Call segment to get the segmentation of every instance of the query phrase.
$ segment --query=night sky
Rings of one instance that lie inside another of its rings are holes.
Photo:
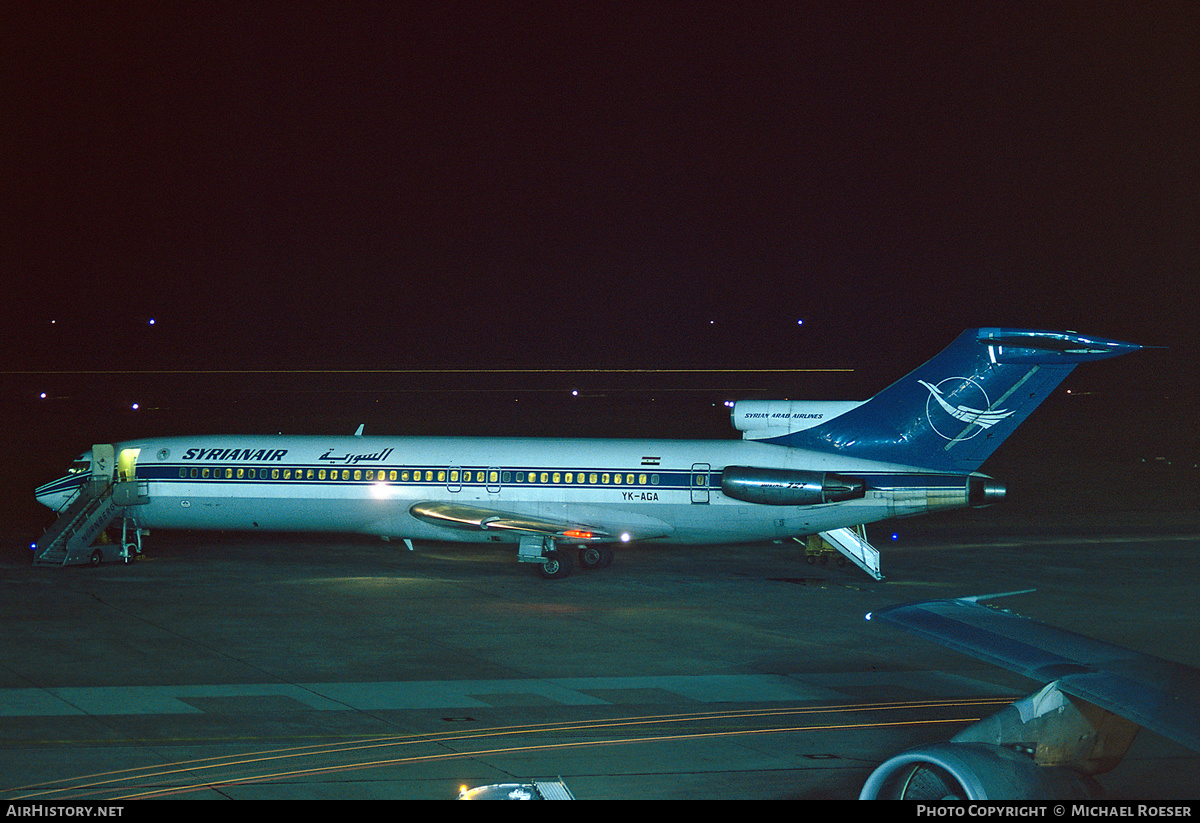
[[[441,3],[378,7],[347,3],[297,13],[285,5],[137,4],[4,13],[8,55],[3,266],[15,286],[3,310],[10,369],[175,368],[549,364],[576,366],[822,364],[880,355],[895,359],[897,377],[971,325],[1066,328],[1194,353],[1198,257],[1198,23],[1196,4],[1073,4],[1069,13],[1032,4]],[[1194,377],[1195,363],[1153,354],[1155,366]]]

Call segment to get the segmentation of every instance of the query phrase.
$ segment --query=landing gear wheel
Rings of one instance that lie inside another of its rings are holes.
[[[90,565],[94,567],[101,565],[103,559],[103,555],[100,549],[96,549],[90,554],[89,561]]]
[[[590,545],[579,548],[578,557],[581,568],[590,570],[609,567],[613,559],[613,550],[611,546],[603,545]]]
[[[573,565],[571,552],[562,550],[553,550],[545,553],[538,573],[545,579],[561,579],[570,575]]]

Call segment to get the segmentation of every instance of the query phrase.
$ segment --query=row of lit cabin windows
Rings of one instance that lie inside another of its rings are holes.
[[[659,485],[659,474],[602,472],[520,471],[440,469],[410,470],[296,468],[262,468],[228,467],[224,468],[192,467],[179,469],[180,479],[249,479],[294,480],[382,482],[427,482],[495,485],[499,484],[612,485]]]

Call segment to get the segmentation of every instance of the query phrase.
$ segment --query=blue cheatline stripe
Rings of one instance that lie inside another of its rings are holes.
[[[468,488],[555,488],[618,489],[625,488],[674,490],[691,488],[692,471],[667,469],[654,472],[625,469],[588,469],[567,471],[547,468],[500,469],[501,475],[510,475],[508,482],[483,480],[415,479],[402,480],[382,479],[300,478],[227,476],[191,477],[191,469],[210,468],[181,464],[164,464],[152,466],[138,466],[137,480],[163,482],[228,482],[242,484],[309,486],[314,484],[371,486],[379,484],[431,488],[452,484]],[[857,473],[871,489],[930,488],[960,488],[964,481],[964,474],[902,473]],[[556,482],[539,480],[542,474],[622,475],[647,476],[647,482]],[[252,470],[258,475],[285,471],[340,471],[309,464],[292,465],[236,466],[245,473]],[[38,494],[43,495],[72,491],[91,475],[81,474],[63,477],[38,488]],[[391,469],[374,469],[370,471],[446,472],[446,466],[421,466]],[[515,475],[532,473],[539,476],[535,482],[515,480]],[[709,489],[719,489],[719,471],[713,471]],[[223,472],[236,467],[216,465],[212,469]],[[472,473],[488,471],[484,468],[463,468]],[[179,476],[182,469],[189,476]],[[649,479],[658,476],[657,484]]]
[[[690,488],[691,472],[687,470],[658,470],[649,472],[640,467],[636,469],[590,468],[565,470],[560,467],[505,468],[497,469],[502,478],[507,475],[509,480],[463,480],[461,473],[458,480],[451,480],[445,473],[450,470],[444,465],[432,465],[359,469],[334,469],[314,464],[221,465],[197,466],[190,464],[161,464],[138,467],[137,479],[161,482],[224,482],[273,485],[375,485],[381,483],[394,486],[439,487],[454,485],[466,488],[493,488],[500,486],[507,488],[633,488],[650,490]],[[577,475],[621,476],[622,482],[565,482],[565,474]],[[332,478],[328,472],[388,472],[390,477],[367,479],[362,475],[357,479]],[[393,472],[435,472],[434,479],[391,479],[389,474]],[[310,472],[326,471],[327,477],[302,478],[274,476],[285,472]],[[458,471],[474,473],[488,473],[489,467],[455,467]],[[190,476],[193,469],[221,472],[220,476]],[[552,478],[556,474],[560,476],[560,482],[539,479],[543,473]],[[537,480],[516,479],[517,474],[525,477],[534,474]],[[234,476],[225,476],[226,468],[234,471]],[[251,470],[256,474],[253,478],[246,476]],[[633,475],[634,481],[628,482],[629,475]],[[187,476],[180,476],[181,471],[187,472]],[[244,476],[236,476],[240,469]],[[435,473],[443,473],[439,480]]]

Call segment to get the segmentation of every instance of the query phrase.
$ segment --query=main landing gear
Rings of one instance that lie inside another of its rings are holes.
[[[538,563],[538,573],[545,579],[561,579],[569,576],[577,561],[579,566],[585,570],[604,568],[611,564],[613,557],[612,546],[592,544],[586,545],[574,552],[570,546],[558,547],[549,536],[522,536],[519,545],[519,562]]]
[[[569,576],[574,566],[574,561],[569,550],[561,549],[553,549],[545,552],[541,559],[541,564],[538,570],[541,577],[545,579],[560,579]]]
[[[595,544],[581,546],[578,551],[578,557],[580,566],[585,569],[599,569],[608,567],[613,561],[613,549],[611,545]]]

